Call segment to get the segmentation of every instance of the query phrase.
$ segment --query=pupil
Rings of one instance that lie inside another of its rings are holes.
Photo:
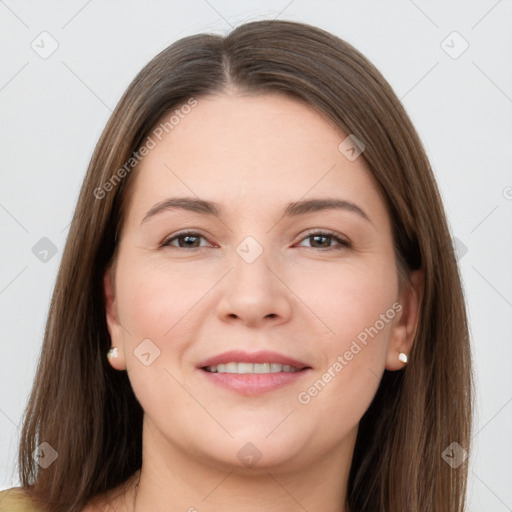
[[[328,238],[327,236],[319,235],[317,235],[313,236],[313,238],[316,242],[319,239],[324,239],[324,240]]]
[[[197,238],[198,237],[192,236],[187,235],[183,237],[186,242],[186,245],[191,245],[193,244],[188,244],[187,242],[192,241],[190,240],[195,241],[193,240]]]

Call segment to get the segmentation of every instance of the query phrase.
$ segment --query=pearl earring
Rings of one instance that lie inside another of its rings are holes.
[[[112,358],[117,358],[118,356],[118,349],[119,348],[115,347],[109,350],[107,354],[107,358],[110,360]]]
[[[408,356],[404,353],[400,352],[398,358],[402,363],[406,364],[408,361]]]

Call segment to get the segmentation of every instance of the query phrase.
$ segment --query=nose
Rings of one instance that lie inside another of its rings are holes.
[[[242,323],[249,327],[261,327],[267,325],[276,325],[287,322],[291,316],[293,295],[290,289],[286,284],[286,278],[284,271],[275,259],[266,257],[268,250],[264,250],[254,261],[247,260],[235,253],[233,260],[233,268],[222,282],[221,289],[222,296],[218,304],[218,315],[224,321]]]

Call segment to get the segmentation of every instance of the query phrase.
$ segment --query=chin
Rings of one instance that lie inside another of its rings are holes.
[[[216,442],[210,438],[205,441],[204,454],[209,461],[208,464],[217,467],[221,467],[227,471],[237,471],[255,474],[259,472],[265,473],[270,470],[284,470],[288,467],[297,467],[297,460],[303,452],[301,447],[304,440],[294,436],[284,430],[280,435],[273,431],[268,437],[258,429],[253,429],[242,435],[235,434],[234,439],[220,439]],[[212,446],[216,448],[212,453]]]

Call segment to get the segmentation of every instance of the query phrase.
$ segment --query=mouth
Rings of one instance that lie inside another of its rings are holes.
[[[248,353],[240,351],[230,351],[213,357],[201,362],[197,367],[207,377],[209,381],[235,392],[245,395],[254,395],[272,391],[295,382],[309,372],[313,367],[293,358],[274,352],[264,351],[253,353]]]
[[[209,358],[201,362],[197,366],[199,368],[212,373],[262,374],[268,373],[291,372],[297,372],[311,367],[305,363],[294,358],[272,351],[261,351],[250,353],[238,350],[232,350]]]
[[[201,369],[211,373],[249,374],[264,374],[285,372],[290,373],[300,371],[306,368],[299,368],[289,365],[285,365],[277,363],[271,363],[269,362],[263,363],[231,362],[222,364],[220,364],[213,366],[206,366]]]

